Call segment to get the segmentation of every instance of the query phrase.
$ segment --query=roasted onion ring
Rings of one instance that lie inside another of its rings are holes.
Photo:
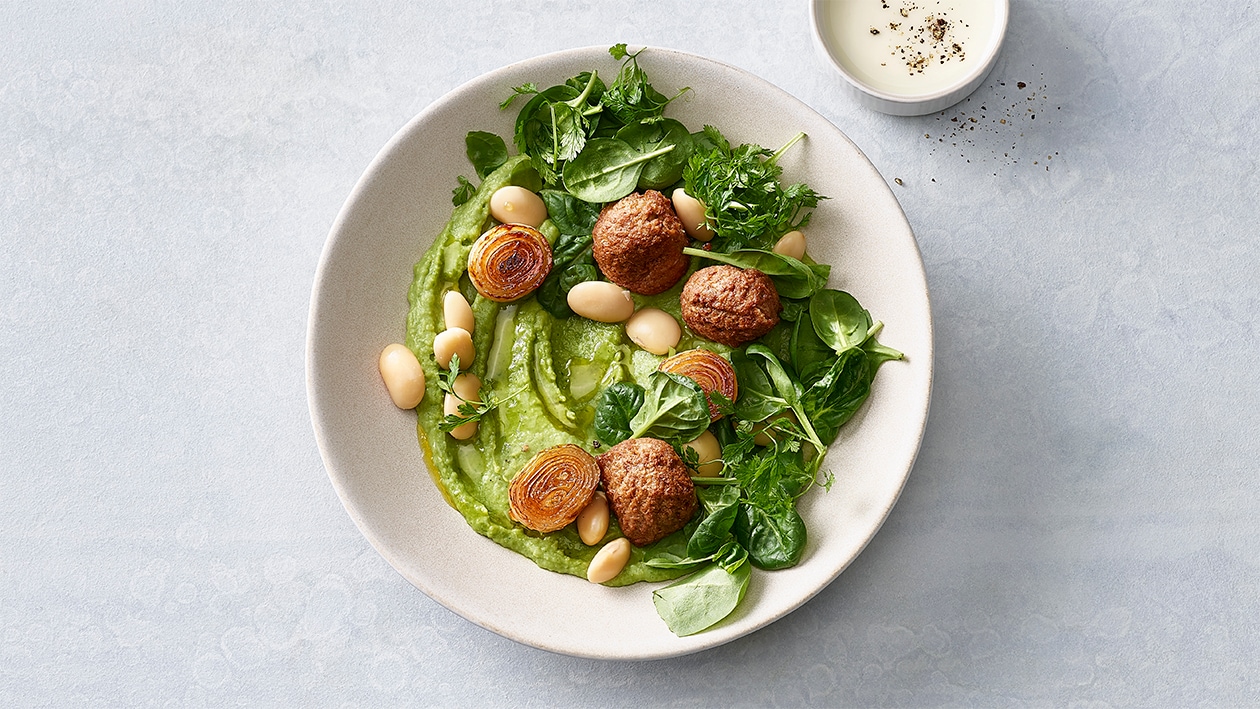
[[[600,479],[600,472],[595,459],[580,447],[572,444],[563,444],[543,450],[530,460],[523,469],[514,476],[509,486],[509,514],[512,519],[530,529],[540,532],[550,532],[558,530],[573,522],[592,499]]]
[[[688,377],[695,381],[705,393],[709,406],[711,421],[716,421],[723,415],[708,396],[716,390],[733,403],[738,395],[738,385],[733,367],[723,356],[708,350],[698,348],[678,353],[660,362],[659,370]]]
[[[545,236],[535,228],[522,224],[499,224],[481,235],[473,245],[468,258],[468,275],[477,291],[485,297],[498,302],[511,302],[530,294],[541,285],[548,275],[553,264],[551,247]]]

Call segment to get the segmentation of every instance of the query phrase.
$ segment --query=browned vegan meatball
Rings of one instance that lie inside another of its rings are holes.
[[[736,347],[765,335],[778,323],[782,307],[774,284],[770,277],[755,269],[742,269],[728,265],[717,265],[698,270],[688,280],[682,291],[680,300],[682,316],[688,327],[696,334],[712,341]]]
[[[658,439],[640,438],[623,441],[596,458],[607,499],[625,537],[638,547],[650,544],[684,527],[697,510],[698,502],[688,469],[672,446]]]
[[[666,291],[678,282],[689,268],[690,258],[681,251],[688,243],[688,237],[668,198],[654,189],[640,193],[635,193],[605,207],[593,228],[593,255],[602,273],[612,282],[637,294],[652,295]]]

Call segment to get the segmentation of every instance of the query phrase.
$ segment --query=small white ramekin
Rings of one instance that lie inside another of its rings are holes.
[[[810,16],[813,35],[818,49],[842,76],[849,94],[859,103],[874,110],[889,114],[903,116],[925,115],[943,110],[957,103],[970,94],[985,80],[995,64],[1005,38],[1009,16],[1009,0],[994,0],[996,15],[993,33],[980,55],[981,61],[977,63],[974,70],[953,84],[934,91],[920,94],[897,94],[877,89],[858,79],[839,61],[833,44],[836,40],[830,38],[823,28],[820,14],[827,3],[846,0],[812,0]]]

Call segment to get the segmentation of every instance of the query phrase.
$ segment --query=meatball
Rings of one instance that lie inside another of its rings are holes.
[[[698,270],[688,280],[682,291],[680,300],[682,317],[689,328],[699,336],[732,347],[736,347],[765,335],[778,323],[782,306],[771,278],[756,269],[742,269],[727,265],[717,265]]]
[[[690,258],[681,251],[689,242],[682,224],[673,209],[671,201],[658,191],[649,190],[642,193],[632,194],[604,208],[593,228],[593,255],[602,273],[612,282],[637,294],[652,295],[666,291],[677,283],[689,269]]]
[[[650,544],[684,527],[697,511],[698,503],[690,473],[673,447],[664,441],[650,438],[624,440],[596,458],[607,499],[625,537],[638,547]]]

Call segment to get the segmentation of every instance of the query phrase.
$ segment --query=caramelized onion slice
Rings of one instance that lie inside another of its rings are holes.
[[[468,274],[476,290],[485,297],[498,302],[511,302],[530,294],[543,283],[552,268],[552,254],[550,245],[545,236],[535,228],[522,224],[499,224],[481,235],[473,245],[468,258]]]
[[[708,350],[698,348],[678,353],[661,362],[659,370],[686,376],[694,380],[708,397],[712,392],[717,391],[733,402],[738,395],[738,385],[733,367],[723,356]],[[711,420],[718,420],[722,415],[710,398],[709,407]]]
[[[583,449],[573,444],[564,444],[541,451],[512,479],[509,488],[510,518],[528,528],[540,532],[556,531],[573,522],[592,499],[600,478],[599,469],[595,459]]]

